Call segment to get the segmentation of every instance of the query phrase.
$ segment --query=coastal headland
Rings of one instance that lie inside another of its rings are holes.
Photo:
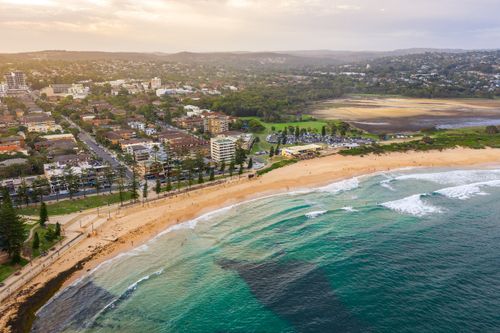
[[[475,150],[458,148],[444,151],[393,153],[383,155],[355,156],[333,155],[297,163],[271,172],[260,177],[249,179],[245,177],[236,178],[225,183],[149,202],[144,205],[136,205],[124,208],[115,213],[93,233],[66,252],[56,261],[12,296],[0,306],[0,332],[22,332],[27,330],[36,310],[58,290],[67,286],[103,262],[121,253],[128,251],[145,243],[166,229],[180,223],[188,221],[208,212],[249,200],[282,193],[319,186],[345,179],[374,173],[409,167],[462,167],[500,163],[500,149],[485,149]]]

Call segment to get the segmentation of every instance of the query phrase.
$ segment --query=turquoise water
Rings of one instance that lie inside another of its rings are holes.
[[[77,332],[96,333],[119,332],[451,332],[500,332],[500,169],[467,170],[413,169],[352,179],[321,188],[261,199],[218,211],[168,230],[147,244],[107,262],[53,298],[37,315],[32,332]]]

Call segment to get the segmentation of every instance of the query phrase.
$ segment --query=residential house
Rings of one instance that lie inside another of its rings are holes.
[[[52,117],[45,114],[38,115],[29,115],[25,116],[22,120],[22,124],[27,128],[29,133],[30,132],[47,133],[57,131],[62,131],[62,127],[56,123]]]

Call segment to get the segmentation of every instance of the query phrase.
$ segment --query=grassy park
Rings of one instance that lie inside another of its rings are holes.
[[[85,198],[81,198],[50,203],[47,204],[48,211],[51,216],[68,214],[78,212],[82,210],[90,209],[118,203],[120,202],[120,198],[119,193],[113,193],[111,194],[92,196],[88,196]],[[24,207],[18,209],[18,213],[22,215],[35,216],[39,214],[39,205],[34,206]],[[123,194],[124,201],[130,200],[130,193],[127,192]]]

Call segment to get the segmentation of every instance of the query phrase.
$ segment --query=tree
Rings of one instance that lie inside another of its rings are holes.
[[[349,124],[345,122],[341,122],[339,125],[339,129],[340,133],[341,136],[345,136],[347,132],[350,128],[350,126]]]
[[[274,155],[274,148],[275,147],[271,146],[269,154],[270,155],[268,156],[272,158]]]
[[[72,167],[68,166],[64,169],[63,173],[63,177],[67,187],[70,197],[70,199],[73,199],[73,196],[78,192],[79,186],[79,182],[78,178],[73,172],[73,171]]]
[[[322,126],[321,133],[322,137],[325,137],[326,135],[326,126]]]
[[[238,173],[240,174],[238,175],[242,175],[244,170],[243,168],[243,164],[240,164]]]
[[[47,179],[43,177],[38,177],[33,181],[32,186],[32,196],[35,201],[39,201],[42,202],[43,200],[43,196],[49,194],[50,192],[50,185]]]
[[[181,186],[182,170],[180,166],[178,165],[176,168],[177,178],[176,176],[177,184],[177,190],[180,190]]]
[[[147,200],[148,194],[148,181],[145,179],[143,187],[143,202]]]
[[[223,175],[224,175],[226,167],[226,162],[224,161],[222,161],[220,165],[220,173],[221,171]]]
[[[96,173],[95,178],[94,187],[96,191],[96,193],[98,196],[101,188],[101,183],[98,175]]]
[[[8,191],[4,189],[2,204],[0,208],[0,236],[4,241],[4,245],[7,252],[13,263],[18,263],[21,259],[21,251],[23,243],[25,239],[25,229],[24,222],[17,213],[12,203],[10,195]]]
[[[136,172],[134,167],[132,170],[132,178],[129,189],[131,200],[131,201],[135,202],[139,197],[139,195],[138,191],[139,185],[137,181],[137,177]]]
[[[86,196],[86,192],[87,184],[89,173],[88,169],[83,169],[81,173],[79,179],[80,177],[80,184],[83,190],[84,199]]]
[[[337,132],[337,128],[336,124],[333,121],[328,123],[328,126],[330,130],[331,135],[334,136],[335,136]]]
[[[296,126],[295,129],[295,136],[297,140],[300,136],[300,130],[299,126]]]
[[[235,169],[235,164],[234,160],[232,161],[231,162],[229,168],[229,172],[231,177],[232,177]]]
[[[198,176],[198,184],[200,184],[204,183],[203,172],[201,171],[199,171]]]
[[[112,191],[112,186],[114,182],[115,178],[115,176],[112,170],[111,166],[109,166],[109,167],[105,169],[104,176],[109,187],[109,192],[111,195]]]
[[[487,126],[486,129],[486,133],[490,135],[498,134],[499,133],[499,129],[495,126]]]
[[[171,178],[169,174],[167,177],[167,182],[166,191],[169,192],[173,189],[172,188]]]
[[[59,222],[57,222],[55,227],[55,231],[54,233],[56,238],[59,238],[61,235],[61,224],[60,226]]]
[[[20,203],[25,203],[27,207],[29,204],[29,189],[26,183],[25,179],[22,179],[21,183],[17,190],[17,198]]]
[[[191,187],[193,182],[192,175],[192,169],[189,169],[188,172],[188,187]]]
[[[159,178],[160,177],[156,177],[155,192],[157,195],[158,198],[161,192],[161,182]]]
[[[39,237],[38,232],[35,232],[33,241],[32,245],[32,249],[35,249],[33,250],[39,249],[40,245],[40,241]]]
[[[47,205],[44,203],[46,202],[42,202],[40,207],[39,218],[39,222],[40,226],[44,227],[46,226],[46,222],[48,222],[48,214]]]
[[[247,166],[248,169],[252,169],[253,167],[253,160],[250,156]]]
[[[124,183],[125,171],[123,166],[121,165],[120,164],[118,171],[118,187],[119,193],[120,203],[123,207],[124,195],[125,185]]]
[[[247,154],[246,150],[243,149],[239,147],[236,148],[235,157],[235,163],[237,164],[241,164],[246,160]]]
[[[209,175],[210,173],[209,177],[209,181],[214,181],[215,179],[215,173],[213,168],[210,168]]]

